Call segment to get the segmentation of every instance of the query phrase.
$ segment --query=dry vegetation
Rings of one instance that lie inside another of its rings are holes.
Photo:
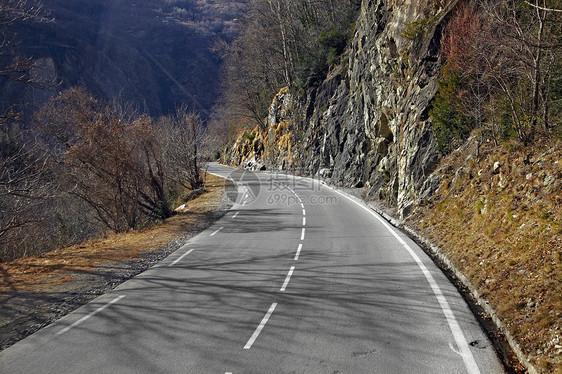
[[[104,271],[123,271],[122,261],[132,262],[146,257],[149,253],[162,250],[172,241],[187,234],[194,234],[206,228],[224,212],[225,204],[224,193],[226,181],[208,174],[206,181],[206,192],[187,203],[182,211],[161,223],[140,230],[117,234],[111,234],[105,238],[66,248],[62,248],[37,256],[23,258],[9,262],[0,263],[0,307],[2,311],[0,321],[0,331],[3,336],[2,345],[8,334],[19,333],[22,324],[26,323],[29,318],[31,324],[37,319],[34,315],[50,308],[32,303],[11,302],[24,295],[35,300],[54,300],[47,297],[56,291],[57,295],[64,294],[71,296],[79,292],[86,292],[94,297],[96,292],[89,292],[88,288],[95,285],[79,284],[81,275],[86,274],[95,274],[102,265]],[[31,333],[41,326],[27,326]]]
[[[41,256],[28,257],[9,262],[0,263],[2,278],[0,284],[0,295],[4,296],[6,292],[21,290],[32,291],[40,291],[48,288],[53,284],[71,281],[74,273],[85,271],[90,271],[100,264],[138,258],[143,253],[160,249],[167,243],[191,230],[193,226],[197,225],[200,219],[220,206],[225,182],[221,178],[210,175],[207,178],[207,192],[187,204],[186,209],[163,222],[149,228],[118,234],[111,234],[106,238],[94,240],[86,243],[52,251]]]
[[[562,145],[553,141],[526,147],[519,145],[510,150],[488,144],[481,147],[479,156],[473,142],[450,155],[438,172],[443,178],[442,185],[429,203],[416,211],[411,221],[430,240],[441,247],[446,255],[490,303],[530,360],[541,372],[562,373],[562,193]]]

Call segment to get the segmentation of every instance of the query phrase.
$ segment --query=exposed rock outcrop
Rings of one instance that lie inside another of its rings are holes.
[[[437,166],[440,158],[431,128],[429,114],[430,102],[437,90],[436,80],[440,65],[440,39],[443,23],[457,1],[428,1],[363,0],[351,47],[342,58],[342,64],[334,68],[322,84],[303,95],[294,94],[285,88],[277,95],[271,106],[264,130],[255,129],[253,133],[243,136],[225,153],[225,162],[269,169],[295,169],[304,174],[329,176],[332,183],[345,186],[366,187],[369,197],[383,200],[398,208],[401,215],[406,216],[416,201],[431,194],[439,184],[439,180],[430,176]]]

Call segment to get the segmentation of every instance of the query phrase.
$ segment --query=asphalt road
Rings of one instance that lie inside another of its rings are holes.
[[[394,230],[361,203],[310,179],[251,173],[213,164],[208,171],[233,179],[240,185],[236,203],[226,216],[154,267],[0,353],[0,373],[379,373],[504,373],[491,345],[458,292],[415,243]]]

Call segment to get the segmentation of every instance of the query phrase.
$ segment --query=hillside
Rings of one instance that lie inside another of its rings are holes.
[[[481,296],[488,301],[505,327],[504,333],[514,340],[537,369],[558,374],[562,369],[560,332],[562,328],[562,196],[560,192],[562,188],[562,144],[558,142],[546,142],[509,151],[506,147],[486,144],[477,150],[474,139],[442,161],[435,173],[443,179],[437,191],[409,217],[408,222],[440,249],[467,278]]]
[[[232,38],[237,16],[241,8],[240,1],[211,0],[207,1],[128,1],[83,0],[75,1],[45,0],[44,5],[54,22],[35,24],[26,24],[18,27],[16,53],[37,60],[35,74],[39,74],[46,80],[54,80],[59,84],[54,87],[44,89],[7,81],[2,82],[0,101],[4,107],[17,103],[29,112],[40,105],[55,93],[72,86],[82,86],[99,98],[131,103],[155,116],[172,112],[177,105],[185,104],[207,118],[218,94],[220,61],[209,49],[218,40],[228,40]]]

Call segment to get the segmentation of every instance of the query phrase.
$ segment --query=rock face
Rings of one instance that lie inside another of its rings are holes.
[[[262,165],[269,169],[296,169],[303,174],[329,177],[332,183],[344,186],[366,188],[369,198],[380,199],[397,208],[402,216],[407,216],[413,204],[431,194],[439,184],[439,180],[431,176],[440,159],[432,131],[429,115],[430,103],[437,90],[436,82],[440,66],[440,41],[441,31],[448,15],[458,1],[404,0],[363,0],[351,47],[342,59],[342,64],[333,69],[322,84],[299,97],[285,88],[278,94],[271,106],[264,130],[257,129],[241,138],[225,153],[225,161],[241,165],[248,160],[253,160],[252,165]]]

